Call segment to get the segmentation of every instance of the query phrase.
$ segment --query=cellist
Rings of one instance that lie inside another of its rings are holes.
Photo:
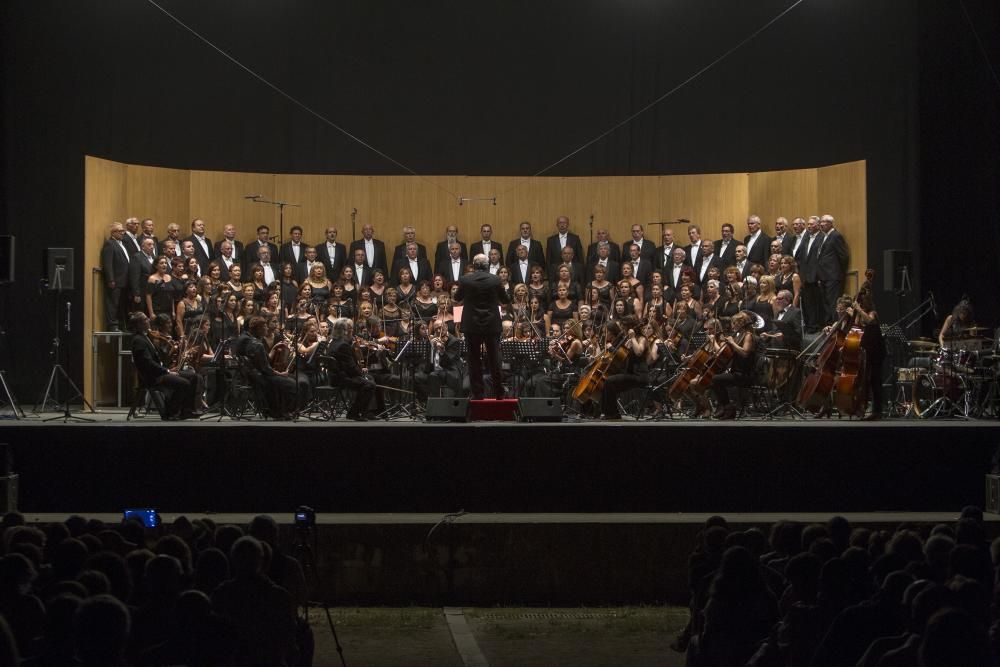
[[[619,321],[625,333],[625,339],[622,345],[628,353],[622,372],[607,377],[604,381],[603,393],[601,397],[601,420],[617,420],[621,418],[618,406],[618,397],[625,390],[636,387],[644,387],[648,382],[648,365],[647,360],[648,342],[646,337],[640,329],[637,320],[631,315]]]
[[[726,372],[714,375],[712,379],[712,391],[715,397],[717,407],[713,416],[718,419],[736,419],[737,408],[731,404],[728,392],[729,386],[744,386],[749,384],[755,365],[757,353],[756,342],[752,328],[752,321],[745,311],[739,311],[731,320],[732,335],[723,337],[723,344],[730,346],[734,353],[733,361]]]

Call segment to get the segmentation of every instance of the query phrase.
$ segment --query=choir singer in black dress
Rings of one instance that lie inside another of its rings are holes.
[[[502,373],[500,358],[500,338],[501,330],[500,303],[509,303],[510,299],[502,286],[500,279],[489,271],[489,261],[486,255],[478,254],[473,259],[473,272],[464,274],[460,279],[455,299],[463,304],[461,329],[466,338],[471,395],[472,399],[482,399],[484,395],[483,366],[483,352],[485,348],[492,392],[495,398],[503,398]]]

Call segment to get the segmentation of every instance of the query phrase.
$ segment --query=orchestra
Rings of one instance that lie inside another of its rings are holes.
[[[572,414],[609,420],[647,415],[727,420],[748,415],[830,415],[870,420],[891,416],[997,416],[996,343],[976,321],[966,298],[948,314],[935,338],[907,341],[904,365],[886,369],[886,326],[875,311],[870,272],[857,296],[844,296],[849,250],[831,215],[777,219],[772,239],[757,216],[750,215],[741,244],[737,227],[726,222],[713,242],[696,224],[688,226],[689,247],[674,245],[674,230],[663,229],[663,246],[653,247],[638,224],[620,250],[603,228],[589,247],[584,267],[582,243],[561,215],[543,251],[526,221],[506,253],[487,224],[473,250],[484,250],[485,273],[498,278],[501,292],[499,346],[503,386],[491,390],[494,394],[557,397]],[[265,225],[243,246],[232,224],[214,255],[200,219],[183,241],[171,224],[157,256],[154,221],[146,219],[127,280],[114,260],[126,251],[121,225],[114,224],[102,258],[114,280],[106,280],[109,324],[120,318],[123,305],[144,315],[152,349],[163,368],[194,385],[199,401],[183,410],[210,408],[225,396],[240,364],[254,372],[273,418],[293,418],[313,400],[318,387],[338,385],[350,390],[349,416],[358,420],[393,413],[392,405],[442,396],[467,396],[470,391],[467,336],[462,330],[460,279],[475,269],[453,226],[436,248],[434,274],[411,225],[390,261],[370,224],[346,251],[331,227],[316,247],[299,230],[279,250]],[[886,387],[898,394],[886,408]],[[482,393],[482,377],[470,387]]]

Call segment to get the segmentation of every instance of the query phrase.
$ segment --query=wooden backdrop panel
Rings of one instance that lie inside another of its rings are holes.
[[[748,205],[747,175],[742,173],[724,173],[718,174],[660,176],[660,212],[663,220],[687,219],[701,228],[704,237],[714,240],[719,238],[722,223],[730,222],[740,229],[739,220],[745,218]],[[675,242],[685,246],[688,242],[687,223],[672,225]],[[655,237],[647,233],[650,238]]]
[[[349,245],[351,238],[351,210],[358,209],[356,228],[360,236],[363,215],[368,205],[370,178],[362,176],[305,175],[276,175],[275,180],[275,191],[281,200],[302,205],[299,207],[285,207],[285,231],[287,236],[291,227],[297,224],[303,228],[303,238],[307,243],[316,244],[325,242],[325,231],[327,227],[335,227],[338,232],[337,241]]]
[[[864,271],[878,258],[868,256],[867,231],[866,164],[864,160],[818,168],[818,187],[817,214],[821,215],[829,213],[835,217],[837,227],[844,236],[851,252],[850,258],[849,271],[857,271],[863,280]],[[849,281],[847,287],[856,291],[857,285]]]
[[[127,165],[126,208],[129,217],[133,215],[141,219],[149,218],[153,219],[157,238],[161,240],[166,237],[167,224],[174,223],[180,224],[182,233],[189,234],[190,212],[190,190],[191,172],[185,170],[150,167],[139,165]]]
[[[223,226],[230,223],[236,225],[238,238],[247,243],[256,237],[256,228],[260,225],[268,225],[273,236],[278,236],[278,207],[266,204],[259,204],[244,198],[247,194],[258,194],[272,201],[276,195],[274,174],[208,171],[192,170],[190,174],[189,212],[185,221],[179,221],[182,238],[190,235],[190,221],[196,217],[206,222],[206,236],[214,242],[221,238]]]
[[[763,228],[767,234],[773,236],[775,219],[780,216],[786,217],[789,222],[796,217],[807,218],[817,211],[817,169],[802,169],[753,173],[748,174],[749,212],[760,216]],[[736,225],[738,236],[742,238],[746,233],[745,218]]]
[[[85,156],[85,190],[84,213],[85,230],[83,255],[76,257],[76,262],[83,264],[82,285],[84,297],[84,325],[81,335],[83,339],[83,384],[81,388],[86,399],[95,405],[95,398],[102,403],[113,400],[115,391],[115,363],[116,345],[103,344],[100,349],[103,363],[97,378],[97,395],[92,391],[93,363],[91,351],[91,332],[105,330],[102,275],[92,273],[91,268],[100,267],[100,254],[104,242],[109,236],[110,224],[115,221],[122,222],[127,217],[126,196],[127,165],[95,157]]]

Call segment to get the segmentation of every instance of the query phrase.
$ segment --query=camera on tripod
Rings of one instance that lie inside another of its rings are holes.
[[[316,517],[315,509],[305,505],[301,505],[295,510],[294,517],[294,525],[297,531],[307,532],[311,530],[315,527]]]

